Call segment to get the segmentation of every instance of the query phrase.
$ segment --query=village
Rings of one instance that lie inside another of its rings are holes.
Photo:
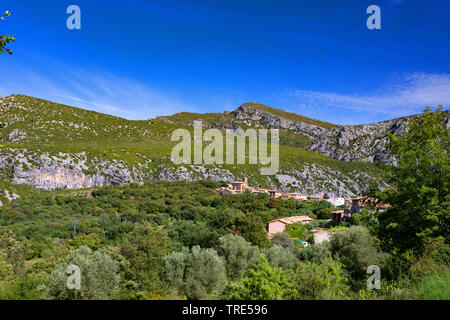
[[[250,192],[256,194],[268,194],[270,198],[277,198],[285,200],[289,199],[293,199],[297,201],[313,202],[326,201],[330,203],[336,210],[332,211],[331,216],[331,220],[338,224],[349,220],[353,214],[359,214],[362,208],[369,207],[375,208],[376,212],[381,212],[386,210],[389,205],[383,203],[377,198],[366,196],[360,196],[351,198],[337,197],[332,197],[325,193],[321,196],[311,196],[300,193],[283,193],[274,189],[255,188],[248,185],[248,180],[246,176],[240,181],[234,181],[226,186],[215,189],[216,193],[221,196],[228,195],[241,194],[246,192]],[[287,225],[291,225],[297,223],[305,225],[314,221],[311,217],[305,215],[303,216],[295,216],[279,218],[268,222],[266,226],[268,239],[271,239],[275,234],[284,232]],[[313,230],[314,236],[314,243],[317,244],[330,239],[327,231],[316,228]],[[348,207],[344,209],[336,208],[337,207]]]

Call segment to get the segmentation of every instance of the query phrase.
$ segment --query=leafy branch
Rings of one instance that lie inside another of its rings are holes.
[[[0,34],[0,54],[2,54],[5,52],[6,52],[11,55],[12,55],[12,51],[8,48],[7,47],[8,44],[15,41],[15,37],[10,35],[3,36],[5,35]],[[5,20],[6,17],[10,16],[10,12],[9,11],[5,11],[5,13],[0,18],[1,20]]]

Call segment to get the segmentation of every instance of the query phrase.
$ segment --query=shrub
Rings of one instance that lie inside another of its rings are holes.
[[[448,267],[445,271],[438,275],[430,275],[425,277],[419,282],[415,291],[415,295],[417,299],[432,300],[450,300],[450,270]]]

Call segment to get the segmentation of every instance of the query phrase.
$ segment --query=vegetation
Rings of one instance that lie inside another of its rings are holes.
[[[155,182],[135,183],[80,190],[62,190],[48,191],[25,188],[20,198],[6,202],[0,209],[0,299],[316,299],[449,299],[449,236],[448,149],[448,133],[439,110],[433,113],[428,111],[411,126],[409,132],[401,138],[393,138],[390,147],[398,159],[398,167],[385,169],[393,187],[375,195],[392,205],[386,212],[378,213],[372,208],[367,208],[347,222],[337,225],[327,220],[317,220],[308,225],[294,224],[268,241],[265,223],[278,218],[299,215],[314,215],[327,219],[331,208],[329,202],[305,202],[270,198],[265,194],[247,193],[220,197],[214,191],[221,183],[213,181],[183,182]],[[378,265],[382,271],[381,289],[372,291],[366,288],[368,265]],[[297,240],[309,240],[314,228],[328,229],[332,241],[305,247]],[[81,290],[67,289],[68,265],[79,266],[81,274]],[[78,222],[74,238],[73,233],[75,218]],[[19,187],[5,184],[8,188]]]
[[[5,35],[0,34],[0,54],[2,54],[5,52],[6,52],[11,55],[12,55],[12,53],[11,49],[7,48],[7,45],[15,41],[15,37],[10,35],[3,36]],[[6,17],[10,16],[10,12],[9,11],[5,11],[3,15],[0,18],[2,21],[5,20]]]
[[[172,132],[177,129],[184,129],[193,132],[193,120],[204,119],[204,129],[214,126],[223,131],[233,125],[246,128],[245,121],[234,123],[230,114],[186,114],[155,118],[148,121],[133,121],[87,110],[67,106],[23,95],[14,95],[0,98],[0,121],[4,127],[0,132],[0,156],[16,167],[28,171],[40,168],[43,158],[68,169],[74,169],[85,174],[92,175],[98,174],[119,183],[160,179],[160,175],[182,169],[195,179],[204,179],[193,165],[176,165],[170,161],[171,150],[178,143],[171,140]],[[370,163],[337,161],[306,149],[310,144],[309,139],[299,131],[283,129],[280,132],[280,170],[287,172],[294,170],[300,171],[306,170],[314,164],[316,169],[329,179],[337,179],[348,188],[354,188],[355,183],[362,190],[367,182],[380,182],[380,171],[375,165]],[[221,170],[220,174],[232,174],[237,177],[248,176],[250,185],[257,187],[271,188],[281,184],[275,176],[260,176],[260,165],[224,165],[204,165],[206,170]],[[5,169],[0,174],[3,182],[10,184],[12,172]],[[326,188],[329,182],[320,180],[311,174],[315,186]],[[129,178],[125,181],[115,178],[115,169]],[[368,178],[355,180],[355,172],[366,173]],[[302,186],[286,186],[293,190]]]

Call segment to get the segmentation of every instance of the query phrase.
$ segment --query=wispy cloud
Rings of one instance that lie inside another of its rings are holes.
[[[14,72],[6,74],[0,74],[0,94],[6,95],[14,93],[18,93],[30,95],[69,105],[132,119],[146,119],[158,115],[167,115],[183,110],[191,110],[196,108],[183,103],[172,94],[157,89],[139,81],[97,70],[88,70],[77,68],[69,68],[63,65],[55,63],[48,68],[57,68],[57,74],[45,74],[20,67],[14,68]]]
[[[285,94],[292,100],[297,101],[297,105],[301,107],[306,106],[316,108],[329,108],[348,109],[363,112],[369,112],[395,116],[402,116],[422,112],[425,106],[435,107],[441,104],[447,107],[450,105],[450,74],[411,73],[399,76],[390,83],[370,93],[354,94],[345,94],[329,92],[302,90],[288,90]]]

